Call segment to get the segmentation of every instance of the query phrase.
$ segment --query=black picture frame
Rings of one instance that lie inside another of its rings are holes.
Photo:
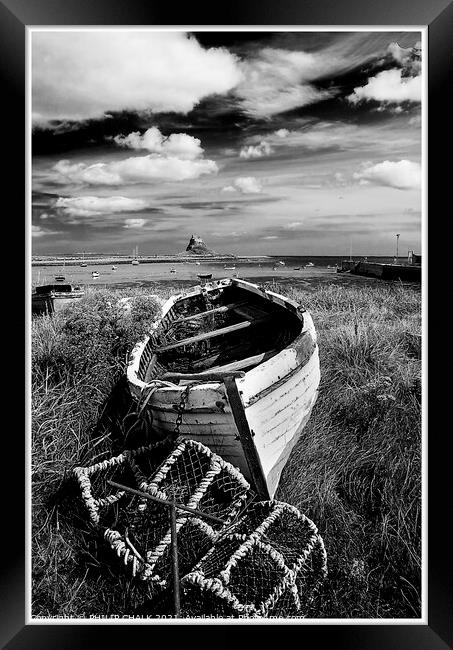
[[[428,110],[429,152],[429,211],[437,227],[448,207],[448,165],[442,165],[441,154],[446,142],[451,110],[446,95],[453,76],[453,3],[440,0],[426,2],[403,0],[382,0],[378,3],[368,0],[300,0],[230,2],[216,7],[188,4],[177,7],[170,3],[111,0],[32,0],[0,0],[0,75],[3,93],[3,144],[7,153],[7,196],[4,201],[15,229],[13,244],[5,246],[5,261],[14,274],[15,300],[7,300],[9,317],[17,342],[6,349],[7,382],[13,389],[8,411],[14,413],[13,424],[4,427],[2,476],[7,479],[3,489],[2,510],[7,549],[2,559],[0,599],[1,643],[7,649],[81,647],[89,642],[121,646],[131,642],[131,626],[77,625],[25,623],[25,601],[26,585],[24,510],[25,496],[22,459],[26,456],[26,438],[23,434],[21,412],[26,413],[26,399],[22,401],[23,367],[27,368],[26,353],[23,365],[19,360],[25,333],[22,323],[23,306],[16,245],[25,241],[25,219],[21,219],[21,198],[27,191],[24,171],[25,129],[25,38],[27,26],[64,25],[166,25],[170,26],[227,25],[387,26],[391,28],[428,26],[428,65],[429,77]],[[448,518],[450,487],[450,459],[443,447],[449,426],[446,418],[439,429],[432,423],[429,445],[427,494],[429,515],[428,544],[428,622],[420,625],[356,625],[318,625],[290,631],[301,643],[360,649],[423,648],[435,650],[453,646],[452,585],[448,577],[449,543],[442,522]],[[276,625],[263,627],[223,626],[221,633],[217,626],[197,627],[197,647],[206,642],[230,647],[233,639],[247,630],[256,644],[264,637],[269,644],[279,640],[282,630]],[[170,637],[170,627],[132,627],[134,640],[138,632],[146,635],[147,643],[166,643],[156,635]],[[429,407],[429,413],[435,413],[448,401],[442,383],[436,381]],[[441,319],[434,316],[427,321],[431,341],[441,341],[444,334]],[[187,635],[188,625],[171,627],[172,634],[184,635],[185,648],[190,645],[194,635]],[[431,305],[437,303],[436,288],[430,288]],[[442,260],[436,260],[436,273],[443,273]]]

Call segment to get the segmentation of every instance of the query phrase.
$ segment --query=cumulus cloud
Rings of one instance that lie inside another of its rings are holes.
[[[147,223],[146,219],[140,218],[129,218],[125,220],[124,228],[128,229],[141,228]]]
[[[227,192],[234,192],[238,191],[244,194],[254,194],[262,192],[262,186],[259,180],[254,177],[239,177],[234,180],[233,184],[228,186],[224,187],[222,191]]]
[[[365,163],[361,171],[354,173],[353,177],[363,183],[373,183],[379,185],[387,186],[403,190],[415,189],[420,187],[421,181],[421,168],[419,163],[414,162],[407,160],[402,160],[395,162],[386,160],[377,164]]]
[[[104,197],[86,196],[66,198],[59,197],[54,206],[61,209],[66,214],[72,217],[87,217],[99,215],[126,212],[132,212],[142,210],[147,206],[146,202],[140,199],[132,199],[120,196]]]
[[[40,237],[46,234],[45,232],[40,226],[32,225],[32,236],[35,237]]]
[[[265,141],[261,141],[258,145],[254,146],[252,145],[248,146],[244,146],[240,151],[239,157],[247,159],[254,158],[260,158],[264,156],[269,156],[273,151],[269,143]]]
[[[281,129],[275,131],[274,134],[278,137],[283,139],[287,137],[288,136],[290,132],[289,130],[285,128],[281,128]]]
[[[62,234],[62,231],[45,229],[40,226],[34,225],[32,225],[31,233],[33,238],[39,238],[45,236],[50,236],[55,235]]]
[[[32,33],[32,109],[35,120],[79,120],[102,117],[108,111],[136,110],[169,111],[188,113],[201,100],[210,94],[225,94],[241,81],[242,75],[237,58],[224,48],[203,48],[195,38],[182,32],[134,31],[108,31],[86,30],[87,31],[37,32]]]
[[[67,160],[61,160],[52,168],[56,174],[55,181],[63,183],[80,183],[90,185],[99,185],[116,186],[124,184],[166,181],[180,181],[198,179],[201,175],[217,173],[218,167],[214,161],[206,159],[194,160],[150,154],[142,157],[131,157],[123,160],[106,163],[96,163],[88,165],[84,163],[72,163]]]
[[[157,127],[151,127],[141,135],[140,132],[132,132],[126,136],[118,135],[113,138],[116,143],[121,146],[137,150],[146,150],[152,153],[157,153],[169,157],[173,156],[179,158],[187,160],[193,160],[202,156],[204,151],[201,147],[201,141],[198,139],[183,133],[175,134],[165,137]]]
[[[298,221],[293,221],[295,222],[290,222],[282,227],[286,230],[296,230],[300,228],[303,225],[302,222]]]
[[[414,77],[403,77],[402,69],[392,69],[380,72],[376,76],[369,79],[366,85],[355,88],[352,94],[346,98],[353,104],[357,104],[362,101],[368,101],[372,100],[386,103],[417,102],[421,102],[421,74]]]
[[[393,42],[388,46],[387,51],[392,59],[402,66],[407,73],[414,76],[421,73],[421,42],[417,42],[413,48],[406,48],[400,47],[398,43]]]

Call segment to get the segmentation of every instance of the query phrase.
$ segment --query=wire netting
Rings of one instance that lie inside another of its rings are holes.
[[[212,546],[215,540],[225,527],[229,525],[242,509],[250,494],[250,487],[239,471],[199,442],[178,439],[169,453],[165,445],[144,447],[86,468],[76,468],[75,472],[91,521],[103,530],[104,538],[133,577],[137,576],[146,581],[154,582],[165,588],[170,583],[172,574],[169,508],[162,504],[112,487],[107,481],[112,480],[169,502],[174,501],[180,504],[218,517],[222,522],[208,521],[178,509],[176,524],[180,575],[187,573]]]
[[[190,573],[182,579],[184,616],[211,615],[222,617],[303,617],[327,572],[324,544],[313,522],[293,507],[283,502],[271,501],[251,504],[244,514],[224,533]]]

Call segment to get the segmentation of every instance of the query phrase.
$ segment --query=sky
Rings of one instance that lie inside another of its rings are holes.
[[[400,254],[421,248],[421,34],[417,32],[259,32],[112,30],[80,30],[68,31],[32,31],[32,255],[96,253],[130,254],[137,245],[141,255],[184,252],[192,233],[199,236],[216,252],[243,255],[350,255],[393,255],[398,232]]]

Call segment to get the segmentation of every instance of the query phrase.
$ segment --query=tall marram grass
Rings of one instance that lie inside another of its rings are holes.
[[[325,286],[315,291],[273,287],[305,304],[311,310],[318,333],[322,376],[319,397],[308,424],[285,469],[277,496],[295,505],[315,521],[327,545],[329,577],[308,614],[314,617],[420,617],[421,475],[421,451],[420,292],[403,286],[372,283],[359,286]],[[130,612],[134,599],[127,582],[113,573],[78,512],[66,479],[73,466],[102,459],[133,444],[125,424],[131,404],[122,385],[128,351],[146,330],[158,309],[154,299],[136,293],[129,311],[118,300],[125,292],[94,291],[64,313],[35,319],[32,325],[32,363],[33,615],[86,617],[97,614],[112,615]]]
[[[284,471],[278,497],[294,504],[315,521],[325,541],[329,566],[329,577],[311,612],[313,616],[339,617],[420,617],[421,487],[421,443],[420,292],[399,286],[373,285],[360,288],[340,288],[332,286],[307,295],[295,290],[293,295],[311,310],[318,330],[322,376],[318,400],[308,424]]]

